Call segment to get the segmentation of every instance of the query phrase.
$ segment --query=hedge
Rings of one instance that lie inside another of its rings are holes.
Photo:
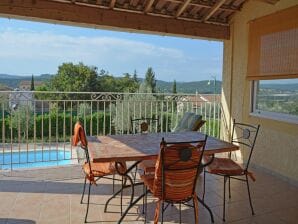
[[[79,119],[83,122],[85,129],[87,135],[96,135],[121,133],[121,130],[115,128],[115,124],[112,122],[110,126],[110,113],[106,111],[105,120],[105,127],[103,127],[104,123],[104,112],[100,111],[86,116],[82,118],[70,113],[64,114],[59,114],[51,113],[53,114],[36,115],[35,122],[33,119],[33,114],[29,125],[22,125],[20,127],[20,133],[18,133],[18,127],[11,127],[11,117],[9,116],[5,117],[3,122],[3,118],[0,118],[0,124],[3,128],[0,128],[0,141],[3,142],[3,136],[5,136],[5,142],[10,142],[12,138],[12,142],[16,143],[20,142],[18,137],[20,134],[21,141],[25,141],[28,139],[29,142],[33,142],[34,138],[34,122],[36,126],[36,140],[37,142],[41,141],[42,137],[44,142],[51,140],[52,141],[64,141],[64,139],[69,139],[69,138],[73,131],[72,130],[76,121]],[[176,115],[172,116],[172,113],[164,113],[160,117],[160,121],[162,123],[160,131],[164,132],[169,131],[175,126],[176,122]],[[210,123],[208,120],[201,130],[212,136],[213,122],[215,122],[214,127],[215,125],[214,135],[218,137],[219,135],[218,131],[218,127],[220,124],[220,120],[210,120]],[[123,133],[129,133],[129,127],[124,127]],[[208,132],[210,126],[210,134]],[[92,121],[92,128],[91,125],[91,119]],[[28,126],[28,134],[27,131],[27,126]]]
[[[98,112],[91,115],[86,115],[83,119],[68,113],[69,114],[52,114],[36,115],[35,120],[36,121],[32,120],[30,125],[21,125],[20,128],[20,133],[18,133],[18,127],[11,127],[11,117],[4,118],[4,125],[3,122],[3,118],[0,119],[0,125],[4,127],[4,134],[3,132],[3,128],[0,128],[0,139],[3,143],[3,137],[5,134],[6,143],[10,141],[12,135],[12,139],[17,141],[19,134],[23,140],[28,138],[29,140],[33,140],[34,136],[34,122],[36,126],[36,138],[39,139],[44,138],[44,140],[51,138],[53,140],[57,138],[61,141],[65,138],[69,138],[73,131],[72,130],[77,119],[81,120],[84,124],[87,135],[91,134],[96,135],[98,130],[98,134],[104,134],[103,128],[104,120],[104,112]],[[105,128],[105,133],[110,133],[110,117],[109,113],[106,113]],[[91,118],[93,124],[91,133]],[[28,126],[28,134],[27,131],[27,126]]]

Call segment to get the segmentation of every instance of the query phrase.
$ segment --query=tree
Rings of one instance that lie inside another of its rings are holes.
[[[133,79],[137,84],[139,82],[137,76],[137,72],[138,71],[134,70]]]
[[[140,93],[152,93],[152,89],[150,85],[149,87],[148,84],[146,82],[142,82],[139,87],[138,93],[139,92]]]
[[[65,92],[94,92],[98,90],[98,82],[97,78],[98,74],[97,72],[97,68],[93,66],[89,66],[85,65],[82,63],[77,64],[69,63],[64,63],[58,67],[58,71],[51,81],[50,85],[52,90],[60,91]]]
[[[67,92],[135,92],[139,89],[139,84],[136,75],[136,71],[133,77],[128,73],[123,74],[123,77],[115,77],[108,72],[102,69],[98,72],[96,67],[84,65],[83,63],[76,64],[70,63],[64,63],[59,66],[57,74],[47,83],[44,83],[43,90]],[[79,97],[76,99],[82,99],[87,97],[87,95],[77,94],[72,94],[70,98]]]
[[[145,82],[146,86],[150,87],[152,91],[152,93],[156,93],[156,83],[155,74],[152,68],[153,67],[149,67],[147,70],[145,77]]]
[[[11,114],[11,118],[10,122],[11,128],[13,128],[19,131],[24,139],[26,138],[27,130],[27,128],[30,133],[32,131],[33,127],[34,120],[32,115],[33,109],[32,105],[30,104],[26,104],[28,105],[19,105],[16,110],[12,110]]]
[[[123,77],[115,77],[105,72],[101,71],[98,79],[99,81],[100,91],[105,92],[130,92],[132,93],[137,91],[139,87],[139,83],[136,81],[134,79],[129,73],[125,73],[124,72]]]
[[[34,77],[32,73],[31,86],[30,90],[33,91],[35,90],[34,83]]]
[[[160,111],[160,106],[157,102],[157,97],[152,94],[151,86],[147,86],[144,82],[139,85],[138,94],[124,94],[123,100],[117,100],[115,106],[114,104],[112,109],[113,113],[115,128],[116,133],[129,133],[131,126],[131,122],[130,118],[134,118],[151,117],[151,116],[155,117],[157,116],[156,111]],[[152,127],[150,130],[154,132],[156,127]],[[116,110],[118,114],[116,117]],[[123,113],[126,116],[122,116]],[[140,94],[141,93],[146,93],[144,94]]]
[[[139,87],[139,85],[138,81],[135,81],[138,79],[136,79],[129,74],[130,73],[125,73],[123,78],[120,78],[119,81],[120,82],[119,85],[121,87],[120,91],[123,92],[128,92],[132,93],[137,91]]]
[[[102,74],[98,79],[100,88],[99,88],[101,92],[117,92],[119,88],[115,78],[111,75],[107,74]]]
[[[176,80],[174,80],[173,84],[172,93],[175,94],[177,93],[176,84]]]

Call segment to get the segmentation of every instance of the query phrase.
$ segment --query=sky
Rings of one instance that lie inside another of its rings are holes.
[[[124,72],[132,74],[136,69],[138,77],[143,78],[148,67],[152,67],[158,80],[183,82],[216,79],[221,81],[222,71],[223,43],[218,41],[214,41],[175,37],[123,32],[113,31],[45,23],[25,21],[5,18],[0,18],[0,74],[25,75],[56,74],[59,65],[66,62],[70,62],[77,63],[82,62],[87,65],[96,66],[99,70],[103,69],[116,76],[122,76]]]

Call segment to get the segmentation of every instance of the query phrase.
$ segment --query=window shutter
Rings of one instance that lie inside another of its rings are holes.
[[[298,6],[292,7],[270,15],[259,18],[250,22],[249,25],[249,39],[248,62],[247,78],[251,80],[276,79],[287,79],[298,78]]]

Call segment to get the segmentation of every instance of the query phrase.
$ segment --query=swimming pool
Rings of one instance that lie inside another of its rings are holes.
[[[39,149],[34,151],[6,152],[0,152],[0,169],[17,169],[28,168],[47,167],[54,166],[67,165],[72,163],[71,156],[71,151],[65,151],[62,149],[54,149],[50,150],[46,149],[43,150]]]

